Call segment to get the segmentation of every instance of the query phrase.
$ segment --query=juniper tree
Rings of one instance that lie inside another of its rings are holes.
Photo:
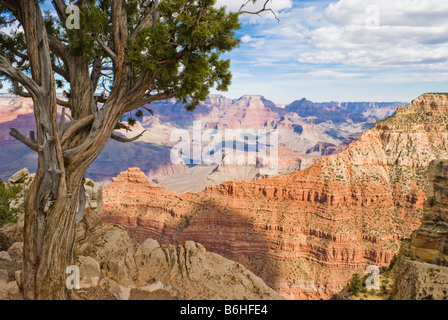
[[[147,105],[158,100],[174,98],[183,103],[191,110],[215,87],[219,90],[226,90],[231,81],[230,62],[221,58],[222,54],[235,48],[239,42],[234,33],[239,27],[239,15],[245,13],[243,4],[239,12],[233,13],[214,6],[216,0],[77,0],[72,7],[66,0],[51,0],[52,10],[43,13],[44,0],[0,0],[0,22],[2,30],[13,29],[11,33],[0,33],[0,76],[10,82],[14,94],[33,99],[37,132],[25,135],[12,128],[10,134],[39,154],[37,172],[27,197],[25,217],[24,240],[23,290],[25,299],[66,299],[72,296],[65,286],[65,267],[74,263],[73,249],[75,238],[75,224],[83,218],[85,203],[83,181],[86,171],[111,138],[125,142],[137,140],[141,134],[132,139],[126,139],[115,134],[115,130],[128,127],[127,123],[120,122],[124,115],[135,110],[150,110]],[[79,28],[70,20],[77,7],[80,13]],[[66,87],[65,99],[56,94],[57,87]],[[268,11],[266,0],[261,11]],[[58,104],[63,109],[58,113]]]

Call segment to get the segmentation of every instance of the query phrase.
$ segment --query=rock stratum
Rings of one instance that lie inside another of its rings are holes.
[[[428,169],[428,178],[429,184],[427,192],[428,200],[425,202],[421,226],[413,233],[410,239],[404,242],[397,257],[397,261],[394,266],[395,282],[390,299],[398,300],[448,300],[448,216],[447,212],[448,198],[448,160],[433,160]]]
[[[433,159],[447,158],[448,134],[448,96],[441,94],[425,94],[413,101],[407,108],[401,106],[393,116],[377,123],[340,153],[321,158],[308,169],[282,176],[254,181],[227,182],[218,186],[207,187],[203,192],[179,194],[151,184],[146,176],[137,167],[121,173],[104,191],[104,205],[101,212],[102,221],[120,224],[128,230],[133,238],[140,243],[151,237],[159,242],[182,245],[188,241],[199,241],[208,251],[215,252],[240,263],[260,277],[271,287],[287,299],[305,299],[328,298],[342,289],[353,273],[362,270],[368,265],[386,266],[398,251],[401,240],[407,237],[419,226],[427,189],[426,168]]]
[[[125,228],[111,224],[102,224],[97,214],[102,204],[102,186],[88,179],[84,185],[87,200],[84,218],[76,226],[75,258],[74,265],[80,269],[78,287],[73,279],[66,282],[80,299],[155,300],[258,300],[283,299],[280,295],[270,288],[259,278],[240,264],[208,251],[199,243],[188,241],[181,245],[160,245],[156,240],[146,239],[142,244],[137,244],[131,240]],[[21,277],[22,267],[24,215],[22,214],[17,223],[4,225],[0,230],[0,299],[22,299],[21,288]],[[33,179],[22,170],[11,177],[11,183],[18,183],[16,179],[20,174]]]
[[[152,117],[146,111],[143,117],[134,116],[137,122],[131,131],[119,130],[119,134],[132,138],[139,133],[144,132],[140,139],[132,143],[124,144],[111,140],[88,170],[87,177],[99,182],[107,183],[116,175],[130,167],[138,166],[145,174],[149,175],[161,185],[179,192],[190,191],[202,191],[206,185],[218,184],[227,181],[218,175],[206,176],[191,180],[190,176],[197,175],[197,170],[189,170],[185,164],[172,164],[170,157],[170,152],[175,142],[171,140],[171,133],[180,128],[191,131],[194,121],[200,121],[203,130],[216,129],[224,133],[228,129],[256,130],[261,129],[279,129],[279,147],[288,149],[294,154],[292,158],[286,158],[280,169],[280,173],[288,173],[300,168],[307,167],[322,155],[317,152],[306,154],[307,150],[313,147],[320,141],[337,146],[347,138],[352,137],[369,128],[377,121],[394,112],[400,104],[396,102],[378,103],[340,103],[336,102],[316,103],[303,99],[282,108],[261,96],[244,96],[239,99],[228,99],[219,95],[211,95],[192,112],[186,111],[185,106],[173,99],[155,102],[148,106],[155,113]],[[9,136],[10,127],[15,129],[27,136],[30,130],[35,130],[35,118],[33,112],[32,100],[11,95],[0,94],[0,178],[4,180],[21,168],[26,167],[33,172],[37,169],[37,155],[22,143]],[[243,175],[242,180],[256,179],[252,169]],[[226,174],[231,177],[242,173],[227,167]],[[165,182],[164,177],[176,177]],[[326,153],[335,152],[334,148]],[[295,164],[289,166],[288,161]],[[122,119],[127,120],[128,115]]]

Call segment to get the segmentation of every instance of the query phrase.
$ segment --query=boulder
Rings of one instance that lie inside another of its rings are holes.
[[[132,243],[126,230],[118,226],[106,224],[98,228],[86,238],[77,250],[77,254],[94,257],[101,265],[104,278],[100,280],[101,286],[107,285],[108,290],[118,299],[127,299],[132,289],[151,291],[154,284],[158,283],[156,290],[162,290],[168,292],[170,296],[183,299],[280,299],[283,298],[270,288],[259,278],[239,264],[216,254],[207,252],[203,246],[197,243],[188,241],[183,245],[161,245],[155,240],[149,239],[140,245]]]
[[[5,269],[0,269],[0,287],[6,285],[8,283],[9,279],[8,271]]]
[[[118,300],[128,300],[130,296],[131,291],[130,287],[123,286],[118,283],[115,281],[109,278],[102,278],[100,282],[100,287],[107,290]]]
[[[22,179],[28,177],[30,173],[29,172],[27,168],[25,168],[20,170],[11,176],[8,181],[10,183],[17,183],[22,181]]]
[[[7,261],[12,262],[12,260],[8,252],[6,251],[1,251],[0,254],[0,261]]]
[[[23,214],[19,216],[18,221],[17,223],[13,224],[12,223],[4,225],[0,230],[0,250],[7,250],[13,243],[18,242],[22,242],[23,240],[24,215],[25,214]]]
[[[80,279],[80,288],[86,288],[97,287],[98,283],[101,276],[101,270],[100,265],[95,259],[91,257],[79,256],[78,259],[79,263]]]
[[[12,281],[5,284],[7,285],[1,285],[0,283],[0,300],[14,300],[19,299],[21,298],[20,289],[16,281]]]
[[[14,262],[21,263],[23,262],[23,242],[16,242],[9,247],[8,251],[7,251],[10,256]]]
[[[22,289],[22,279],[21,274],[22,276],[22,270],[16,270],[14,276],[16,281],[20,288]]]

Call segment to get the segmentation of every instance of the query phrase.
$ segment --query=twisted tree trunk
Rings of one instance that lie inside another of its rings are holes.
[[[29,193],[25,215],[24,244],[23,289],[25,299],[54,299],[59,300],[69,298],[69,293],[65,285],[66,278],[65,269],[74,262],[73,251],[75,236],[76,213],[78,204],[78,193],[65,186],[64,179],[51,180],[49,184],[42,182],[55,176],[39,168]],[[48,197],[45,203],[39,201],[46,192],[41,186],[45,184],[51,189],[58,189],[58,194],[56,198]]]
[[[33,99],[37,131],[37,140],[34,131],[27,137],[12,128],[9,134],[38,153],[38,168],[28,196],[25,215],[24,244],[23,287],[25,299],[65,299],[70,297],[70,291],[65,287],[66,268],[74,263],[73,253],[76,223],[83,216],[83,181],[86,171],[106,145],[110,138],[123,142],[135,141],[141,134],[132,139],[119,137],[112,132],[116,129],[130,129],[120,121],[123,115],[153,102],[175,97],[184,103],[191,101],[193,108],[212,86],[218,85],[218,90],[224,90],[230,83],[229,61],[218,60],[217,53],[229,51],[238,44],[233,33],[239,26],[233,14],[223,16],[223,10],[216,10],[211,2],[174,1],[164,8],[157,0],[141,1],[141,7],[136,8],[125,0],[93,2],[78,1],[77,5],[85,5],[85,16],[97,17],[99,12],[91,7],[98,3],[102,18],[97,25],[86,25],[84,29],[68,31],[65,25],[67,4],[65,0],[51,0],[60,22],[53,25],[52,19],[44,19],[40,0],[0,0],[2,15],[10,13],[23,28],[24,40],[20,37],[6,41],[8,35],[3,35],[0,44],[0,73],[10,79],[16,94]],[[54,73],[65,79],[70,86],[69,101],[57,100]],[[186,15],[185,19],[196,23],[179,23],[170,12],[175,8]],[[219,27],[209,28],[203,27],[217,19],[224,23]],[[95,96],[101,78],[105,95]],[[0,21],[1,26],[9,25],[9,17]],[[58,121],[58,103],[64,107]],[[85,38],[93,38],[93,43],[84,43]],[[237,14],[250,13],[243,10],[245,3]],[[265,0],[262,11],[269,11]],[[65,108],[70,109],[70,115],[65,115]],[[166,27],[158,28],[158,23],[163,23]],[[185,36],[197,34],[201,36]]]

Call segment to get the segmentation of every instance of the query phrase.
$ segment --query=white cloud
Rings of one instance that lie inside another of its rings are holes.
[[[400,87],[401,92],[390,90],[389,95],[406,96],[411,97],[423,90],[439,90],[448,80],[448,0],[334,0],[330,1],[293,1],[293,7],[281,12],[279,23],[272,19],[259,19],[264,21],[253,25],[249,19],[242,20],[244,33],[243,42],[232,58],[232,68],[236,73],[242,69],[253,73],[252,86],[259,85],[270,92],[274,92],[275,88],[282,92],[293,85],[310,90],[315,90],[311,84],[322,83],[340,84],[347,91],[346,95],[354,94],[349,87],[357,88],[357,92],[360,96],[367,93],[384,94],[391,85]],[[339,94],[338,89],[324,94]],[[378,25],[372,25],[371,21],[377,19]],[[260,84],[265,82],[271,83],[266,86]],[[247,85],[235,81],[240,85]]]
[[[306,74],[312,76],[316,77],[320,77],[339,78],[354,78],[361,77],[367,75],[364,73],[357,73],[341,72],[329,70],[317,70],[315,71],[311,71]]]
[[[242,37],[241,36],[241,40],[244,44],[245,43],[251,42],[254,38],[250,37],[252,36],[246,35]]]
[[[340,0],[331,4],[322,12],[328,24],[312,29],[308,29],[307,36],[307,42],[308,50],[300,54],[297,60],[303,63],[335,63],[366,68],[381,67],[400,67],[404,66],[448,69],[448,22],[446,18],[448,14],[448,0],[434,0],[430,2],[426,0],[396,0],[392,1],[380,0],[374,0],[367,2],[363,0]],[[371,25],[372,20],[378,20],[379,25]],[[378,14],[374,19],[370,16]]]
[[[241,40],[242,42],[248,44],[252,47],[254,48],[261,49],[265,43],[265,39],[263,38],[255,38],[248,35],[246,35],[241,38]]]
[[[363,77],[367,75],[366,73],[361,73],[345,72],[329,70],[313,70],[315,71],[311,71],[302,73],[301,72],[295,73],[288,73],[283,75],[285,77],[312,76],[310,77],[323,78],[356,78]]]
[[[324,11],[324,15],[326,19],[337,25],[364,25],[369,21],[372,16],[378,14],[380,19],[380,25],[393,26],[418,26],[427,27],[445,24],[448,13],[448,1],[444,0],[372,0],[368,1],[362,0],[340,0],[330,4]]]
[[[234,72],[232,73],[233,79],[240,78],[252,78],[253,76],[252,74],[244,72]]]

